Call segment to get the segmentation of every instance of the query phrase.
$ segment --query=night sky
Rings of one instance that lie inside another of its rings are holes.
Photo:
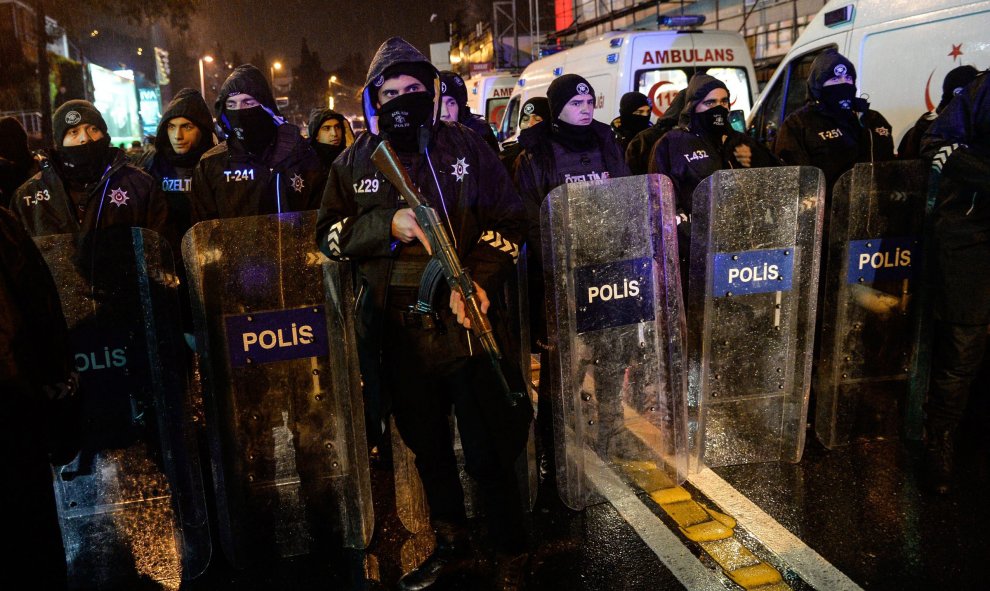
[[[330,69],[340,62],[347,53],[361,52],[365,68],[374,52],[386,38],[397,35],[404,37],[429,57],[429,43],[448,40],[445,22],[457,18],[457,9],[470,11],[466,20],[472,23],[486,15],[492,3],[475,0],[367,0],[359,1],[325,0],[228,0],[223,2],[203,2],[192,23],[189,37],[200,42],[198,50],[205,53],[216,39],[222,40],[225,52],[237,51],[247,61],[259,50],[263,50],[269,61],[280,60],[290,65],[298,61],[300,41],[305,36],[311,50],[317,51],[325,68]],[[431,14],[438,14],[434,21],[430,23]],[[351,82],[363,84],[364,80]]]

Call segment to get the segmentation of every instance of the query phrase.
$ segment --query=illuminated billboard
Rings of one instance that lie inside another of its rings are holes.
[[[137,97],[133,75],[127,76],[127,71],[118,73],[91,63],[89,69],[94,91],[94,104],[101,113],[108,126],[108,131],[114,145],[141,139],[141,130],[138,113]]]

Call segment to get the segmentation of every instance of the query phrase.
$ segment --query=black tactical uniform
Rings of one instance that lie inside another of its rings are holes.
[[[937,492],[949,491],[955,432],[966,408],[969,390],[975,379],[986,350],[987,328],[990,323],[990,75],[983,73],[955,98],[933,123],[922,144],[922,155],[932,159],[933,168],[940,173],[937,199],[934,211],[934,245],[930,259],[934,264],[934,286],[936,297],[936,323],[934,339],[932,376],[927,409],[928,456],[930,483]]]
[[[0,421],[0,447],[7,461],[6,469],[7,478],[0,487],[0,501],[11,510],[4,521],[4,533],[11,542],[0,557],[0,566],[7,572],[17,572],[31,582],[31,587],[39,589],[63,589],[66,583],[66,559],[59,527],[50,463],[63,464],[70,462],[78,450],[77,396],[61,398],[47,395],[42,386],[63,382],[61,391],[67,394],[72,368],[68,334],[55,285],[44,259],[17,219],[5,208],[0,207],[0,394],[5,408]]]
[[[625,159],[632,175],[637,175],[647,174],[653,149],[656,143],[668,132],[677,126],[685,100],[686,89],[682,89],[675,97],[671,104],[660,119],[651,127],[637,134],[630,141],[625,152]]]
[[[845,57],[832,50],[822,54],[814,60],[808,80],[809,94],[814,101],[791,114],[786,118],[779,132],[774,149],[776,156],[786,165],[802,165],[819,167],[824,172],[828,198],[824,207],[829,211],[832,188],[839,177],[857,163],[886,161],[894,159],[894,147],[891,126],[881,114],[868,108],[868,103],[862,98],[851,98],[845,107],[831,103],[824,99],[824,83],[839,72],[855,77],[855,68]]]
[[[529,224],[528,257],[528,279],[531,329],[534,351],[550,351],[554,345],[548,340],[542,245],[540,234],[540,208],[550,191],[563,184],[629,176],[629,170],[610,126],[594,120],[587,126],[570,125],[558,119],[565,104],[579,94],[595,94],[585,79],[575,75],[567,75],[557,78],[548,90],[552,117],[523,131],[519,141],[522,151],[516,162],[514,179],[523,199]],[[538,427],[542,450],[541,463],[552,479],[556,470],[551,398],[553,373],[541,370],[538,404]],[[599,408],[600,423],[606,425],[622,410],[608,405]],[[614,380],[598,375],[601,384],[613,384]],[[549,367],[545,354],[541,367]],[[580,93],[575,90],[585,84]]]
[[[62,166],[60,154],[57,150],[42,165],[42,170],[20,187],[11,204],[13,211],[33,236],[82,232],[118,226],[149,228],[170,239],[167,204],[163,199],[155,198],[154,181],[149,175],[132,165],[121,150],[111,147],[108,152],[112,160],[102,178],[96,183],[79,191],[79,198],[72,198],[61,174]]]
[[[655,144],[648,169],[649,173],[660,173],[670,177],[674,186],[678,213],[691,214],[693,193],[698,184],[718,170],[743,168],[734,155],[735,148],[745,145],[752,151],[751,168],[778,165],[777,159],[758,143],[747,135],[737,132],[729,126],[726,115],[723,127],[714,134],[703,129],[695,117],[695,107],[715,88],[725,88],[724,84],[713,77],[701,74],[693,77],[686,91],[686,103],[679,117],[678,126],[669,131]]]
[[[421,589],[431,585],[437,574],[462,555],[466,539],[464,502],[448,424],[451,406],[457,417],[468,471],[479,484],[496,549],[506,557],[524,552],[526,532],[513,464],[525,445],[532,408],[524,402],[510,408],[495,380],[489,361],[478,341],[457,324],[448,307],[449,293],[444,286],[433,302],[433,314],[411,312],[428,256],[418,242],[404,244],[392,236],[392,219],[405,206],[397,191],[371,163],[372,154],[386,133],[409,174],[449,230],[461,260],[492,302],[488,314],[504,351],[511,351],[504,304],[499,296],[526,234],[522,203],[496,156],[478,135],[458,124],[438,122],[437,71],[420,52],[398,37],[383,43],[371,64],[364,93],[365,115],[370,127],[332,165],[318,220],[318,245],[333,260],[351,260],[357,276],[358,337],[369,427],[383,425],[389,401],[401,436],[414,453],[438,539],[437,550],[421,567],[403,579],[402,588]],[[406,93],[378,106],[378,90],[387,78],[401,74],[415,75],[431,92]],[[503,362],[503,369],[513,388],[523,387],[520,369]],[[426,140],[426,154],[416,150]],[[378,437],[380,427],[369,435]]]
[[[155,141],[154,150],[144,163],[145,170],[154,177],[157,184],[157,191],[168,201],[170,220],[178,239],[190,228],[190,196],[192,191],[193,171],[201,156],[215,145],[211,113],[199,91],[186,88],[179,91],[166,108],[158,127]],[[171,120],[180,117],[187,119],[197,126],[201,135],[198,145],[181,155],[175,153],[168,135],[168,125]],[[180,244],[174,243],[171,248],[178,255]]]
[[[318,208],[327,174],[316,153],[301,135],[297,127],[282,120],[264,75],[255,66],[243,65],[236,68],[222,86],[215,107],[218,120],[228,135],[228,139],[205,153],[193,173],[192,224],[203,220],[301,211]],[[233,111],[225,109],[228,96],[238,93],[249,94],[260,103],[262,118],[244,128],[231,121]],[[252,144],[261,127],[275,125],[273,137],[252,148]]]
[[[943,81],[943,90],[940,102],[933,111],[927,112],[922,115],[911,129],[907,131],[898,146],[897,153],[899,159],[908,160],[921,158],[921,146],[922,140],[932,123],[943,110],[947,107],[951,100],[965,88],[980,73],[972,66],[967,65],[957,67],[947,73]]]

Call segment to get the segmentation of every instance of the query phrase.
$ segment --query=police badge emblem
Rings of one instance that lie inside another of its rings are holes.
[[[76,125],[81,122],[82,118],[79,112],[73,110],[66,113],[65,118],[65,124],[72,126]]]
[[[578,94],[590,94],[590,89],[588,85],[582,82],[583,83],[580,83],[576,86],[576,90]]]
[[[847,67],[843,64],[837,64],[833,70],[834,76],[841,77],[846,75],[847,71]]]

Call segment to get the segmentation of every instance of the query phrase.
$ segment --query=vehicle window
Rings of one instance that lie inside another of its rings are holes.
[[[792,61],[789,67],[787,79],[785,109],[780,119],[780,123],[789,114],[805,105],[808,99],[808,92],[807,79],[811,69],[811,64],[818,55],[829,47],[823,47],[811,52],[807,53]]]
[[[747,116],[751,109],[751,93],[747,71],[743,68],[725,67],[697,68],[691,67],[639,70],[636,74],[636,89],[650,98],[653,104],[653,114],[660,118],[670,105],[677,93],[686,87],[691,76],[700,71],[723,81],[729,90],[732,101],[731,109],[741,109]]]
[[[518,126],[519,113],[521,97],[519,96],[511,98],[508,106],[503,111],[503,115],[499,130],[499,140],[503,141],[513,136]]]
[[[686,88],[689,76],[693,73],[693,69],[680,69],[671,68],[667,69],[641,70],[636,73],[636,90],[651,99],[653,115],[660,118],[667,109],[679,91]]]
[[[807,77],[814,59],[825,50],[836,47],[834,44],[822,47],[798,57],[787,64],[787,70],[775,80],[772,87],[764,91],[765,97],[762,103],[760,112],[755,115],[750,132],[772,149],[776,138],[776,134],[787,115],[802,107],[808,100]]]
[[[501,120],[505,108],[509,101],[509,97],[499,97],[497,98],[489,98],[486,104],[485,115],[486,120],[493,128],[497,127]]]

